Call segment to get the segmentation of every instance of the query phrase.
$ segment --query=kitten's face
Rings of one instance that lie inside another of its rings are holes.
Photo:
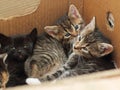
[[[5,52],[4,54],[0,54],[0,88],[5,88],[6,83],[8,82],[9,76],[7,69],[7,65],[5,63],[6,57],[7,59],[7,54]]]
[[[37,35],[37,31],[35,30],[33,30],[30,34],[22,36],[13,37],[12,40],[13,38],[13,44],[10,46],[9,50],[9,54],[10,58],[11,56],[16,59],[19,60],[23,60],[23,61],[27,59],[29,55],[31,55],[33,50],[34,44],[36,40]]]
[[[69,9],[68,16],[66,16],[63,18],[62,18],[58,21],[56,26],[47,26],[45,27],[45,31],[51,36],[54,38],[55,38],[60,41],[63,40],[61,41],[72,42],[73,39],[75,39],[73,38],[77,36],[80,31],[81,27],[82,29],[84,25],[84,22],[80,14],[79,13],[79,12],[75,6],[74,5],[70,5]]]
[[[101,57],[106,55],[112,52],[113,50],[113,46],[107,42],[108,41],[104,39],[106,38],[102,36],[101,33],[95,30],[95,16],[90,23],[83,29],[78,37],[77,41],[74,43],[73,47],[73,51],[77,54],[78,54],[82,56],[84,56],[88,58],[95,57],[95,58],[97,57]]]
[[[7,52],[8,52],[9,56],[7,57],[11,57],[17,60],[24,60],[22,61],[26,60],[27,57],[32,54],[32,52],[34,45],[35,42],[37,37],[37,31],[35,28],[30,34],[26,35],[13,37],[9,37],[5,36],[0,39],[2,40],[3,39],[3,42],[5,42],[3,38],[5,38],[11,41],[10,42],[10,43],[5,44],[5,47],[4,45],[3,47],[4,43],[2,43],[1,41],[1,49],[2,49]],[[0,36],[1,37],[1,34]]]

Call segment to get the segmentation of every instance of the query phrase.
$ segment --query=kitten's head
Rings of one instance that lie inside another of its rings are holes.
[[[7,81],[8,83],[9,75],[7,70],[7,66],[5,62],[5,61],[8,55],[6,54],[8,53],[3,53],[5,54],[0,54],[0,88],[5,88]]]
[[[12,42],[13,42],[12,44],[9,48],[9,50],[8,54],[9,52],[9,57],[12,57],[14,59],[15,58],[17,60],[23,61],[27,59],[29,55],[31,55],[33,51],[34,45],[36,41],[37,37],[37,30],[35,29],[33,29],[30,34],[18,36],[12,37]]]
[[[77,54],[78,54],[87,58],[92,58],[90,57],[98,58],[109,54],[113,51],[113,47],[108,40],[109,39],[107,39],[103,36],[101,32],[100,33],[96,27],[95,29],[95,18],[94,16],[90,23],[86,26],[85,27],[81,32],[79,36],[78,37],[77,41],[74,43],[73,47],[73,51]]]
[[[67,16],[64,16],[57,21],[57,25],[51,26],[46,26],[45,28],[45,32],[47,33],[54,38],[55,38],[60,41],[64,42],[69,43],[73,41],[74,37],[76,37],[80,31],[81,27],[82,29],[84,25],[84,22],[79,12],[75,6],[74,5],[70,5],[69,9],[68,14]]]
[[[8,53],[10,57],[20,60],[25,60],[31,53],[32,55],[33,48],[37,38],[37,32],[36,28],[32,30],[30,34],[18,36],[13,37],[9,37],[3,34],[0,34],[0,53],[4,53],[7,52]]]

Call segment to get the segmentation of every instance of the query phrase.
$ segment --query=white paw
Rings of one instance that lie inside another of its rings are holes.
[[[41,84],[40,80],[37,78],[27,78],[26,81],[27,84],[30,85],[37,85]]]

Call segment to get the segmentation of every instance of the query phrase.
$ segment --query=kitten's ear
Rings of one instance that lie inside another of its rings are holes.
[[[3,40],[5,41],[9,39],[9,37],[1,33],[0,34],[0,41]]]
[[[68,16],[71,18],[82,18],[77,8],[72,4],[69,6]]]
[[[100,43],[99,45],[99,49],[103,51],[101,54],[101,56],[104,56],[110,54],[113,50],[113,46],[111,44],[105,43]]]
[[[5,54],[0,54],[0,59],[4,60],[3,61],[4,64],[5,62],[5,61],[8,55],[7,53],[3,53]]]
[[[95,17],[93,17],[89,24],[84,28],[87,30],[89,30],[94,31],[95,29]]]
[[[37,33],[38,33],[36,28],[34,28],[29,35],[29,37],[33,40],[31,41],[36,41],[37,37]]]
[[[0,34],[0,49],[2,45],[4,46],[5,45],[9,45],[11,42],[11,38],[1,33]]]
[[[47,26],[45,27],[44,28],[46,33],[53,37],[54,38],[59,39],[57,38],[59,31],[58,26]]]

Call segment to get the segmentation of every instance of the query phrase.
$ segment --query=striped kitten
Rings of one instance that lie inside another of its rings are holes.
[[[46,26],[45,28],[45,32],[47,33],[54,38],[61,42],[64,48],[66,55],[68,56],[71,52],[70,48],[72,47],[72,43],[74,42],[74,38],[77,36],[80,31],[84,26],[85,24],[83,19],[76,7],[72,4],[73,5],[70,5],[68,13],[68,15],[63,16],[58,19],[56,23],[56,25],[52,26]]]
[[[61,79],[66,77],[79,75],[84,74],[88,74],[93,72],[104,71],[102,70],[107,70],[115,68],[115,67],[112,61],[110,61],[111,57],[110,58],[110,54],[113,50],[113,46],[110,43],[108,39],[104,37],[100,31],[96,28],[95,27],[95,16],[90,23],[81,31],[80,35],[78,35],[77,39],[74,43],[73,48],[73,53],[70,55],[68,60],[57,72],[50,76],[46,76],[48,77],[43,79],[44,80],[48,79],[50,80],[57,79],[55,78]]]
[[[4,90],[6,86],[7,81],[8,83],[9,76],[6,63],[5,62],[6,59],[8,55],[6,54],[8,53],[3,53],[5,54],[0,54],[0,88],[2,88],[2,90]]]
[[[68,15],[58,21],[56,25],[52,26],[46,26],[45,29],[45,33],[41,34],[38,38],[33,54],[33,56],[28,58],[26,62],[25,63],[25,70],[27,75],[30,78],[26,79],[26,83],[29,84],[37,84],[41,82],[37,79],[39,79],[43,78],[56,72],[56,70],[62,66],[67,60],[67,56],[65,55],[69,55],[66,53],[70,51],[70,47],[64,48],[63,50],[63,46],[67,44],[69,46],[71,43],[72,45],[73,40],[78,34],[81,27],[84,26],[84,23],[82,18],[77,9],[74,5],[70,5]],[[64,50],[65,49],[65,52]]]

